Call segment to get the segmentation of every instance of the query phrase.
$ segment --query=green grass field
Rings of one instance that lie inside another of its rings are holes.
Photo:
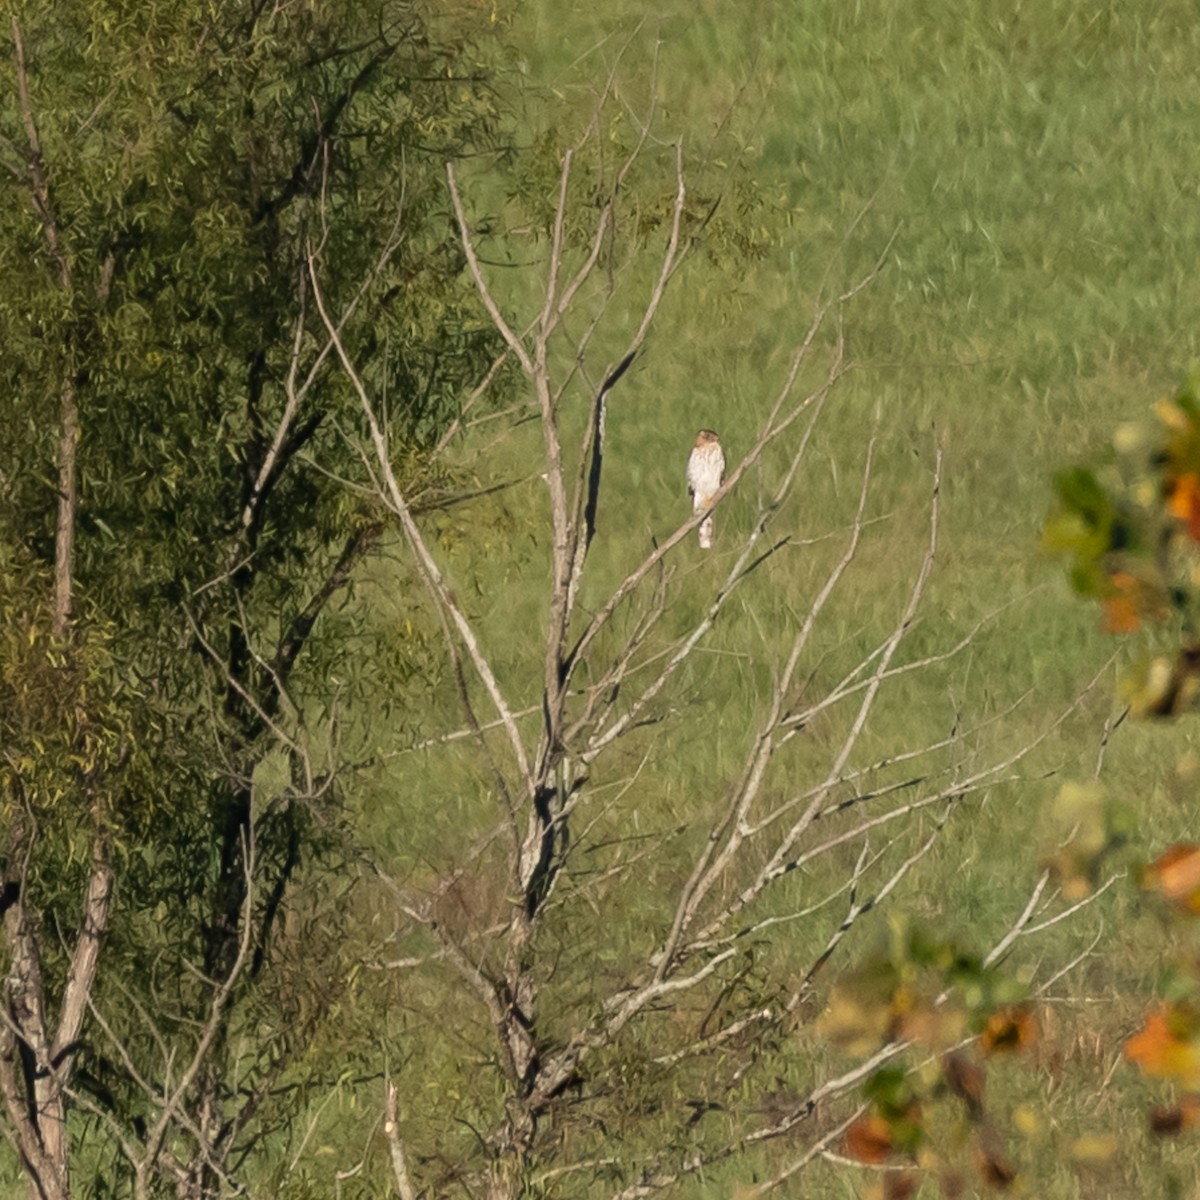
[[[1192,925],[1139,890],[1139,867],[1176,842],[1198,842],[1196,717],[1142,723],[1123,717],[1121,673],[1154,643],[1177,650],[1178,627],[1117,640],[1040,550],[1056,470],[1104,455],[1115,428],[1169,392],[1200,353],[1200,292],[1188,281],[1200,245],[1200,9],[1195,0],[456,0],[427,6],[431,33],[453,49],[441,67],[384,66],[395,49],[416,48],[423,22],[393,10],[407,47],[331,44],[328,62],[372,56],[338,87],[330,135],[314,100],[322,155],[348,148],[344,185],[316,187],[289,155],[280,207],[301,182],[324,235],[298,297],[293,363],[321,354],[319,413],[289,411],[268,452],[257,383],[288,360],[284,341],[260,357],[216,301],[195,328],[160,332],[246,359],[246,397],[217,360],[180,348],[169,373],[185,446],[169,421],[144,454],[192,454],[205,488],[151,503],[144,562],[166,579],[236,462],[248,559],[192,592],[220,584],[247,610],[204,599],[188,634],[198,647],[210,622],[230,643],[191,670],[137,621],[129,699],[131,813],[108,943],[82,1047],[26,1047],[13,1038],[41,988],[98,939],[46,868],[45,970],[32,952],[9,964],[7,1059],[63,1092],[74,1194],[117,1196],[146,1143],[147,1196],[193,1194],[186,1167],[261,1200],[928,1200],[1006,1190],[1048,1200],[1200,1199],[1200,1139],[1155,1135],[1148,1114],[1179,1099],[1177,1082],[1146,1080],[1122,1052],[1184,960],[1200,972]],[[567,147],[591,129],[573,162],[560,283],[583,263],[602,213],[593,273],[578,290],[545,354],[552,382],[564,383],[548,421],[511,361],[441,454],[426,462],[411,445],[383,444],[418,388],[451,406],[467,362],[486,352],[487,307],[458,307],[458,222],[442,193],[444,154],[495,302],[530,351],[542,310],[558,178]],[[600,381],[626,355],[668,241],[679,153],[687,252],[643,343],[609,398],[598,521],[576,591],[548,583],[556,560],[547,428],[579,451]],[[689,518],[685,466],[698,428],[719,430],[730,467],[752,450],[817,310],[830,306],[799,369],[792,400],[818,391],[841,349],[837,386],[766,446],[716,512],[716,548],[678,543],[599,627],[613,590]],[[109,463],[124,396],[153,411],[159,354],[131,334],[129,388],[100,386],[123,362],[126,334],[98,319],[82,492],[130,505],[143,464]],[[875,1157],[925,1172],[912,1190],[855,1159],[845,1130],[862,1091],[837,1084],[881,1044],[904,1069],[887,1079],[895,1133]],[[1047,864],[1068,864],[1089,816],[1061,820],[1061,789],[1093,778],[1132,820],[1127,842],[1105,859],[1091,891],[1060,889]],[[74,358],[92,337],[49,308],[45,329],[30,316],[17,377],[62,351],[61,457],[71,446]],[[204,234],[145,291],[182,320],[210,265]],[[1037,1016],[1024,1053],[986,1060],[979,1028],[1015,996]],[[55,1109],[11,1102],[0,1194],[29,1194],[30,1150],[12,1131]],[[140,758],[177,750],[180,796],[225,803],[206,842],[207,812],[142,786]],[[69,804],[46,802],[68,871],[107,878],[99,849],[89,856]],[[11,167],[58,259],[31,121]],[[308,119],[312,65],[326,51],[302,33],[305,63],[261,103]],[[73,105],[101,44],[45,34],[46,55],[67,46],[60,99]],[[88,756],[68,759],[99,848],[112,804],[94,793]],[[278,18],[310,7],[256,4],[245,34],[271,61]],[[342,325],[311,306],[379,263]],[[88,707],[41,699],[46,726],[92,737]],[[130,187],[132,232],[193,225],[171,201],[149,217]],[[15,949],[31,873],[5,867],[9,937]],[[104,310],[116,259],[80,232]],[[495,82],[459,72],[472,21]],[[29,462],[50,461],[52,420],[17,439]],[[188,954],[220,966],[246,934],[226,982],[192,976]],[[85,100],[80,135],[136,84]],[[191,45],[164,23],[161,63],[187,60]],[[208,408],[225,398],[237,412],[207,446]],[[40,708],[30,720],[28,774],[38,777]],[[160,876],[198,884],[171,910]],[[413,240],[382,270],[412,204]],[[292,329],[283,291],[263,330]],[[96,629],[97,678],[109,667],[107,626]],[[112,5],[114,45],[138,6]],[[103,553],[142,590],[138,560]],[[65,546],[86,504],[43,545]],[[565,599],[562,648],[553,646],[554,603]]]
[[[851,284],[884,255],[882,275],[846,308],[844,333],[855,368],[836,388],[778,528],[802,543],[782,550],[732,602],[682,678],[669,758],[644,739],[595,781],[614,790],[639,771],[639,804],[602,820],[597,835],[680,827],[634,904],[602,901],[575,923],[555,969],[568,983],[542,1022],[566,1028],[606,978],[619,978],[627,949],[650,940],[725,781],[736,774],[784,646],[837,555],[854,506],[866,444],[875,438],[875,469],[862,552],[822,619],[803,673],[815,695],[891,629],[922,560],[935,451],[944,453],[940,545],[929,591],[903,662],[949,647],[987,617],[967,651],[895,685],[876,709],[855,761],[867,762],[943,739],[955,724],[980,731],[963,749],[965,769],[1047,734],[1010,781],[962,800],[936,847],[903,882],[897,908],[987,950],[1020,912],[1038,876],[1049,803],[1064,779],[1091,776],[1127,648],[1113,642],[1037,546],[1056,468],[1101,453],[1115,425],[1169,390],[1200,349],[1200,293],[1190,286],[1192,248],[1200,242],[1200,94],[1194,86],[1200,27],[1193,4],[966,3],[692,3],[572,5],[533,0],[479,11],[506,23],[523,78],[517,140],[577,128],[610,72],[631,112],[654,103],[657,138],[683,138],[697,195],[722,195],[722,217],[751,236],[751,253],[721,244],[682,273],[643,353],[613,398],[602,532],[585,583],[585,609],[687,513],[682,470],[696,428],[716,427],[735,458],[775,392],[816,302]],[[1012,969],[1035,982],[1092,947],[1049,993],[1043,1038],[1031,1061],[992,1075],[992,1111],[1026,1128],[1008,1137],[1021,1195],[1056,1197],[1194,1196],[1200,1158],[1190,1141],[1151,1140],[1145,1109],[1165,1096],[1120,1059],[1179,935],[1144,908],[1125,878],[1086,911],[1020,946]],[[544,619],[545,503],[537,475],[540,435],[534,422],[501,439],[486,425],[462,446],[456,465],[485,481],[524,480],[481,508],[484,545],[453,517],[437,529],[444,562],[512,695],[535,697],[542,668],[528,641]],[[419,887],[464,829],[485,823],[493,798],[466,751],[400,756],[359,797],[365,826]],[[1175,766],[1194,738],[1187,720],[1170,726],[1120,726],[1105,749],[1102,781],[1138,814],[1140,856],[1195,835],[1195,774]],[[496,1102],[448,1044],[476,1045],[480,1032],[439,993],[398,987],[395,1034],[427,1075],[462,1097],[464,1123]],[[719,512],[717,550],[708,562],[684,545],[663,630],[677,635],[698,618],[778,462],[771,458]],[[504,227],[511,210],[493,179],[476,179],[472,210],[494,215],[495,243],[532,270],[495,272],[497,293],[511,313],[530,303],[546,247]],[[787,1163],[786,1140],[691,1179],[677,1194],[721,1197]],[[815,723],[784,759],[787,781],[819,777],[846,731],[843,713]],[[837,1063],[807,1023],[780,1062],[778,1088],[801,1091]],[[781,1195],[854,1197],[877,1180],[847,1165],[817,1163]],[[593,376],[628,337],[641,275],[625,279],[594,347]],[[455,688],[446,672],[409,730],[415,741],[457,724]],[[812,922],[766,952],[774,969],[812,961],[830,930]],[[771,898],[778,914],[854,864],[851,853]],[[384,630],[439,644],[401,600],[378,604]],[[1076,1138],[1114,1133],[1120,1148],[1101,1163],[1071,1158]],[[561,1179],[547,1195],[612,1195],[602,1175]],[[382,594],[406,596],[407,567],[379,565]],[[398,789],[420,801],[397,826],[388,802]],[[885,923],[865,918],[852,946],[869,948]],[[450,1043],[418,1036],[439,1018],[453,1028]],[[498,905],[481,882],[464,907]],[[1061,724],[1053,725],[1093,678],[1096,686]]]
[[[611,70],[631,107],[656,100],[659,137],[683,137],[703,189],[759,199],[748,212],[762,255],[686,275],[611,410],[612,488],[598,575],[616,577],[646,539],[683,516],[682,466],[695,427],[718,428],[732,453],[777,386],[815,299],[856,279],[886,250],[886,270],[846,313],[847,352],[859,367],[837,390],[786,518],[798,538],[845,526],[870,431],[878,438],[872,527],[852,581],[833,603],[820,648],[830,670],[884,629],[919,563],[934,446],[944,450],[943,540],[917,646],[949,645],[985,613],[998,611],[963,658],[904,689],[874,716],[869,745],[891,751],[935,739],[955,719],[993,722],[978,752],[1040,731],[1098,671],[1097,689],[1022,769],[1026,781],[999,788],[954,821],[939,847],[908,880],[900,907],[989,945],[1017,913],[1037,876],[1043,809],[1063,778],[1091,774],[1105,716],[1116,711],[1114,646],[1037,548],[1054,469],[1101,451],[1114,425],[1168,390],[1199,349],[1200,295],[1191,285],[1191,251],[1200,239],[1200,96],[1194,85],[1200,27],[1192,4],[760,3],[743,4],[564,5],[530,2],[511,15],[511,34],[528,81],[530,129],[569,126]],[[1053,990],[1055,1019],[1034,1066],[995,1082],[1002,1105],[1032,1107],[1038,1128],[1014,1147],[1027,1196],[1193,1195],[1199,1159],[1188,1143],[1151,1142],[1141,1132],[1152,1090],[1118,1059],[1152,994],[1170,935],[1140,908],[1128,879],[1074,923],[1052,930],[1021,959],[1026,969],[1066,960],[1102,934],[1091,955]],[[734,771],[782,634],[808,602],[830,548],[789,549],[724,617],[689,686],[717,734],[688,746],[687,765],[659,763],[646,790],[670,820],[686,821],[701,779]],[[1121,727],[1108,746],[1102,779],[1138,811],[1142,853],[1195,834],[1194,785],[1173,768],[1193,735],[1186,721],[1172,728]],[[488,642],[519,671],[513,622],[536,621],[543,557],[536,551],[473,562],[483,593],[504,595],[503,611],[478,611]],[[853,1196],[869,1181],[850,1169],[818,1165],[790,1195]],[[1114,1131],[1123,1138],[1116,1158],[1100,1167],[1073,1164],[1062,1148],[1082,1134]],[[688,561],[676,628],[692,618],[687,594],[712,586],[712,566]],[[719,1173],[691,1185],[695,1195],[727,1196],[741,1179]],[[829,752],[818,729],[793,768],[810,771]],[[723,529],[749,519],[751,497],[735,498],[722,512]],[[507,502],[519,525],[538,495],[532,485]],[[609,935],[615,945],[639,937],[637,911]],[[535,429],[512,450],[514,463],[537,453]]]

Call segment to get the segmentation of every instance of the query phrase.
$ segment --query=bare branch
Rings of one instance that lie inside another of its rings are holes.
[[[157,1165],[162,1153],[166,1136],[171,1124],[178,1119],[186,1096],[207,1062],[210,1051],[223,1030],[225,1010],[234,988],[248,961],[255,925],[253,913],[255,857],[252,826],[242,846],[242,860],[245,877],[245,884],[236,954],[225,978],[217,982],[210,1000],[208,1016],[198,1038],[190,1060],[180,1074],[174,1089],[164,1095],[158,1116],[145,1136],[143,1161],[138,1165],[136,1184],[140,1195],[145,1193],[147,1173]]]
[[[388,1142],[393,1174],[400,1200],[416,1200],[417,1193],[409,1174],[407,1161],[400,1138],[397,1109],[397,1088],[389,1079],[386,1086],[386,1107],[384,1130]]]
[[[534,375],[533,362],[522,341],[504,319],[486,283],[476,254],[463,208],[452,163],[447,162],[446,169],[451,198],[469,268],[481,298],[493,323],[527,375]]]
[[[475,633],[446,582],[417,525],[391,465],[386,435],[379,423],[362,381],[347,354],[339,332],[326,310],[317,277],[315,260],[310,255],[309,268],[316,304],[344,369],[358,395],[368,422],[386,496],[413,551],[427,588],[449,615],[502,721],[522,776],[528,779],[530,772],[527,755],[510,706],[504,696]]]
[[[113,876],[106,836],[100,831],[93,837],[92,864],[85,896],[81,926],[78,932],[60,1008],[58,1025],[50,1049],[50,1060],[61,1074],[68,1075],[89,1003],[98,964],[101,941],[107,929]]]
[[[72,613],[74,583],[73,568],[75,528],[78,503],[76,453],[79,436],[79,415],[76,391],[76,368],[68,345],[59,385],[58,476],[58,501],[55,531],[55,557],[52,631],[57,638],[66,637]],[[57,283],[68,298],[74,289],[70,259],[61,239],[59,222],[54,209],[30,94],[27,66],[20,24],[14,13],[11,23],[15,53],[19,108],[27,139],[26,156],[32,199],[41,222],[47,249],[56,269]]]

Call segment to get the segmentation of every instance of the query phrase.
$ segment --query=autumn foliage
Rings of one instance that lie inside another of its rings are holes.
[[[1109,455],[1096,469],[1077,465],[1060,473],[1053,482],[1058,504],[1043,530],[1043,549],[1068,559],[1071,584],[1080,595],[1100,602],[1102,629],[1111,634],[1131,635],[1151,625],[1179,632],[1174,652],[1143,656],[1127,673],[1122,690],[1135,716],[1167,716],[1195,709],[1200,691],[1200,644],[1194,632],[1200,613],[1200,373],[1193,373],[1175,395],[1157,402],[1148,418],[1118,428]]]
[[[887,948],[844,977],[834,990],[819,1025],[830,1042],[863,1059],[894,1046],[898,1056],[872,1073],[864,1085],[865,1110],[848,1127],[840,1150],[844,1156],[869,1166],[887,1168],[880,1195],[896,1197],[915,1194],[924,1178],[932,1178],[944,1196],[960,1194],[968,1179],[987,1188],[1005,1188],[1016,1178],[986,1100],[989,1063],[998,1056],[1030,1049],[1037,1041],[1038,1025],[1024,987],[959,943],[902,921],[893,921]]]
[[[987,1077],[993,1058],[1036,1048],[1039,1032],[1034,1006],[1001,972],[959,945],[894,926],[890,950],[844,978],[832,994],[821,1025],[830,1042],[863,1059],[898,1051],[865,1079],[863,1109],[845,1131],[842,1155],[884,1174],[863,1195],[912,1196],[930,1178],[943,1196],[1006,1189],[1018,1180],[987,1102]],[[1135,635],[1156,627],[1159,648],[1132,663],[1120,687],[1133,717],[1163,718],[1200,709],[1200,534],[1200,368],[1175,394],[1155,405],[1148,419],[1118,428],[1108,458],[1097,468],[1075,466],[1054,479],[1057,502],[1043,533],[1043,549],[1066,558],[1073,590],[1100,606],[1100,629],[1111,635]],[[1134,810],[1095,781],[1064,783],[1045,813],[1040,867],[1064,903],[1084,904],[1118,875],[1135,827]],[[1175,1093],[1148,1114],[1151,1133],[1178,1136],[1200,1126],[1200,957],[1199,952],[1170,970],[1164,996],[1125,1043],[1122,1058],[1149,1078],[1167,1082]],[[1157,903],[1172,923],[1200,915],[1200,843],[1181,842],[1133,872],[1148,903]],[[1112,1131],[1078,1137],[1067,1152],[1079,1166],[1101,1166],[1115,1154],[1120,1140]]]
[[[1200,606],[1200,372],[1194,371],[1174,396],[1158,401],[1149,419],[1120,427],[1113,439],[1111,455],[1098,471],[1078,466],[1059,475],[1054,484],[1059,502],[1044,531],[1043,547],[1070,559],[1070,577],[1076,592],[1101,602],[1103,630],[1113,634],[1134,634],[1151,625],[1163,627],[1174,649],[1143,656],[1126,672],[1122,691],[1134,717],[1165,717],[1195,711],[1200,693],[1200,643],[1195,632]],[[1200,1121],[1200,961],[1193,956],[1170,971],[1167,997],[1147,1014],[1140,1028],[1124,1044],[1124,1058],[1149,1078],[1166,1080],[1179,1090],[1178,1098],[1151,1111],[1149,1128],[1156,1134],[1180,1134]],[[1064,804],[1067,817],[1076,821],[1074,834],[1045,865],[1057,874],[1066,893],[1082,894],[1095,882],[1095,864],[1114,844],[1114,821],[1101,812],[1098,788],[1075,787]],[[1172,845],[1137,873],[1146,898],[1157,899],[1176,920],[1200,915],[1200,845],[1189,842]]]
[[[1161,895],[1177,909],[1185,914],[1194,915],[1200,913],[1200,846],[1188,842],[1171,847],[1143,870],[1141,883],[1144,889]]]

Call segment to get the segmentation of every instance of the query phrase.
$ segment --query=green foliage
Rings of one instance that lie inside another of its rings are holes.
[[[957,940],[939,936],[897,914],[892,920],[887,951],[866,956],[863,962],[844,975],[832,993],[828,1009],[821,1019],[822,1031],[831,1041],[858,1057],[867,1058],[891,1041],[908,1041],[926,1049],[947,1050],[968,1031],[981,1033],[995,1009],[1017,1003],[1028,998],[1028,989],[995,967],[985,966],[981,958]]]
[[[162,831],[182,815],[159,790],[162,716],[120,671],[114,648],[118,640],[115,627],[96,622],[69,643],[52,635],[45,599],[47,575],[19,547],[0,550],[0,736],[5,750],[0,765],[0,806],[9,831],[31,824],[38,854],[31,856],[27,882],[50,908],[75,906],[90,863],[94,830],[99,826],[112,838],[117,854],[130,853],[153,826]],[[10,871],[17,869],[11,855],[29,852],[29,843],[10,839],[5,847]]]
[[[824,1034],[856,1057],[869,1058],[889,1046],[905,1049],[904,1061],[892,1060],[868,1073],[861,1092],[867,1109],[846,1131],[844,1150],[852,1158],[869,1164],[887,1164],[895,1170],[918,1168],[936,1178],[944,1195],[955,1194],[961,1161],[969,1147],[979,1183],[985,1186],[1012,1181],[1013,1173],[991,1127],[985,1093],[988,1060],[1033,1046],[1038,1033],[1028,989],[999,968],[989,965],[959,942],[896,918],[886,950],[869,957],[839,980],[819,1024]]]
[[[327,304],[339,313],[365,282],[370,286],[345,340],[376,386],[389,396],[397,436],[410,443],[429,439],[453,411],[463,373],[491,348],[458,279],[461,252],[444,217],[440,159],[482,148],[496,119],[496,101],[452,27],[432,32],[412,5],[289,6],[272,16],[256,8],[228,10],[217,26],[203,7],[152,8],[115,4],[23,15],[31,64],[30,85],[74,280],[69,296],[28,261],[44,258],[37,215],[19,180],[8,179],[0,250],[18,287],[6,295],[5,425],[28,433],[11,442],[12,484],[2,495],[9,522],[41,551],[46,546],[53,493],[44,484],[60,373],[75,370],[85,382],[80,573],[85,589],[119,588],[142,610],[175,603],[220,572],[236,538],[247,488],[280,417],[298,322],[305,368],[324,333],[301,281],[306,251],[320,246]],[[309,538],[260,537],[261,577],[291,579],[299,556],[319,549],[339,526],[331,489],[310,471],[293,471],[278,482],[277,505],[308,515]],[[353,430],[359,426],[343,385],[325,373],[297,433],[317,457],[345,455],[333,412]],[[392,229],[400,247],[376,276],[371,274]],[[10,107],[4,133],[19,144],[19,118]],[[65,364],[51,349],[64,344],[79,361]]]
[[[1071,583],[1080,594],[1092,595],[1102,590],[1104,578],[1097,561],[1110,547],[1114,541],[1116,518],[1107,495],[1092,473],[1084,468],[1075,468],[1057,475],[1053,485],[1063,511],[1047,523],[1042,543],[1050,553],[1072,554]]]
[[[1066,899],[1076,902],[1092,894],[1102,883],[1101,875],[1113,868],[1113,855],[1133,838],[1136,830],[1136,819],[1133,809],[1110,795],[1096,782],[1085,784],[1069,781],[1062,785],[1047,811],[1043,839],[1046,853],[1041,864],[1050,870],[1052,877]]]
[[[1200,609],[1200,407],[1196,398],[1197,376],[1194,372],[1173,396],[1157,402],[1149,419],[1121,426],[1113,438],[1112,464],[1100,475],[1080,466],[1061,473],[1054,482],[1059,505],[1045,527],[1042,544],[1047,551],[1069,557],[1071,582],[1078,593],[1101,601],[1106,631],[1119,634],[1136,633],[1144,624],[1169,625],[1182,633],[1175,653],[1145,658],[1129,671],[1122,690],[1136,715],[1167,715],[1188,710],[1196,702],[1196,632]]]
[[[488,73],[498,54],[469,4],[429,10],[417,3],[139,4],[110,0],[87,6],[17,5],[30,110],[23,114],[10,71],[0,130],[7,166],[0,189],[0,321],[6,344],[0,371],[0,706],[0,795],[8,830],[1,854],[44,938],[43,974],[51,1012],[61,993],[95,838],[107,843],[118,881],[94,999],[109,1028],[80,1058],[83,1087],[117,1124],[138,1131],[154,1118],[143,1078],[164,1081],[190,1054],[249,917],[249,951],[212,1057],[198,1083],[231,1117],[222,1154],[277,1134],[331,1062],[304,1063],[306,1047],[340,1000],[339,909],[326,878],[345,863],[329,751],[347,687],[334,678],[363,629],[351,606],[330,621],[362,556],[384,536],[381,512],[347,490],[365,425],[357,397],[335,370],[313,282],[370,387],[385,399],[398,472],[419,487],[424,456],[495,354],[496,337],[478,313],[444,195],[444,161],[497,149],[500,100]],[[74,620],[67,638],[51,638],[49,605],[56,541],[59,405],[64,386],[74,390],[80,425],[74,540]],[[37,204],[27,121],[36,127],[49,206]],[[89,1153],[75,1165],[102,1180],[114,1164]],[[185,1134],[171,1144],[180,1162],[204,1162]]]
[[[1145,623],[1168,625],[1167,652],[1139,661],[1122,681],[1122,693],[1136,716],[1169,716],[1195,710],[1198,691],[1196,618],[1200,613],[1200,408],[1197,398],[1200,370],[1194,369],[1175,394],[1155,404],[1153,419],[1121,426],[1113,437],[1114,465],[1102,479],[1078,466],[1059,475],[1055,483],[1060,508],[1046,526],[1042,544],[1050,551],[1072,557],[1071,578],[1078,592],[1101,600],[1109,633],[1133,634]],[[1155,1135],[1178,1134],[1200,1123],[1196,1091],[1200,1084],[1200,984],[1193,936],[1183,957],[1163,974],[1161,1003],[1146,1015],[1140,1029],[1124,1042],[1124,1057],[1151,1079],[1167,1079],[1183,1091],[1176,1101],[1152,1110],[1149,1127]],[[1132,832],[1130,810],[1106,800],[1099,786],[1065,785],[1054,807],[1053,819],[1064,834],[1048,863],[1068,899],[1086,896],[1097,884],[1101,861]],[[1186,842],[1173,844],[1139,872],[1142,890],[1163,901],[1169,927],[1200,912],[1200,846]]]

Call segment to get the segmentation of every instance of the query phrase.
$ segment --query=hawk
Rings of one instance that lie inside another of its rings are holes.
[[[693,513],[706,512],[711,508],[714,495],[724,480],[725,459],[717,434],[711,430],[703,429],[697,434],[687,467],[687,478],[689,494],[693,500]],[[698,530],[700,548],[707,549],[712,547],[714,519],[710,512],[700,524]]]

